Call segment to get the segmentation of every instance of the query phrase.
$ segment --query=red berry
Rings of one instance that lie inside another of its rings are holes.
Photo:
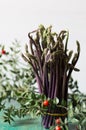
[[[6,54],[6,51],[4,50],[1,51],[2,54]]]
[[[50,101],[46,100],[43,102],[43,106],[48,106],[49,104],[49,102]]]
[[[56,124],[61,124],[61,120],[59,118],[55,120]]]
[[[61,130],[63,129],[59,126],[57,126],[56,125],[55,130]]]

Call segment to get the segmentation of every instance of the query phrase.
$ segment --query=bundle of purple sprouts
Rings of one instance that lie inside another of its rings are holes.
[[[30,44],[26,45],[26,50],[25,54],[21,54],[25,61],[26,61],[32,66],[33,70],[37,83],[40,95],[41,94],[43,94],[48,98],[54,99],[56,96],[59,100],[59,104],[61,104],[62,101],[65,101],[66,104],[65,105],[67,108],[68,89],[68,84],[72,71],[79,71],[79,69],[75,68],[75,66],[78,60],[80,53],[80,45],[78,41],[76,41],[77,47],[77,52],[75,53],[74,54],[72,50],[69,51],[67,48],[68,41],[69,37],[69,35],[68,31],[62,30],[59,34],[52,32],[52,26],[46,28],[42,25],[40,25],[38,29],[28,34],[29,39],[29,43]],[[53,117],[49,115],[45,115],[42,120],[43,124],[45,128],[49,128],[52,124],[53,120]],[[52,111],[50,107],[49,110],[50,113]]]

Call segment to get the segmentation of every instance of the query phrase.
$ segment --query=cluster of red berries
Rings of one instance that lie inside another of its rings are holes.
[[[61,125],[61,119],[59,118],[55,120],[56,125],[55,130],[62,130]],[[48,107],[49,105],[49,101],[48,100],[44,100],[43,105],[44,107]]]
[[[3,48],[1,51],[1,54],[6,54],[6,52]]]
[[[61,126],[59,125],[61,125],[61,121],[59,117],[58,119],[55,120],[56,125],[55,130],[62,130]]]

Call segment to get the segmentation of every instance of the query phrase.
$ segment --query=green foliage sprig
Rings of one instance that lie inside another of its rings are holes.
[[[32,72],[31,67],[22,60],[21,55],[21,47],[19,43],[17,42],[19,41],[17,41],[13,42],[10,46],[11,47],[6,48],[5,45],[0,44],[0,110],[3,110],[8,111],[8,112],[7,116],[3,116],[7,118],[4,120],[10,122],[10,120],[11,116],[10,116],[12,111],[11,110],[7,110],[7,107],[11,106],[15,102],[19,105],[17,102],[17,96],[15,92],[18,91],[22,90],[25,91],[29,88],[34,86],[35,81],[34,76]],[[9,109],[14,109],[14,107],[12,107]],[[11,105],[12,100],[13,102]],[[4,114],[6,115],[7,112]],[[10,115],[9,113],[10,111]]]
[[[78,124],[77,125],[77,128],[75,129],[80,130],[85,130],[86,128],[86,94],[83,94],[79,89],[78,82],[73,80],[73,78],[70,78],[69,83],[69,87],[70,93],[68,95],[68,101],[69,99],[68,104],[69,110],[69,114],[68,119],[69,117],[69,122],[74,123]]]

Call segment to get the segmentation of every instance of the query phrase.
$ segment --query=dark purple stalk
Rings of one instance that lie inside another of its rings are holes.
[[[53,99],[55,96],[55,91],[56,87],[55,89],[56,85],[55,87],[56,79],[56,77],[55,66],[53,66],[53,73],[52,84],[52,88],[50,94],[51,99]]]
[[[72,63],[71,63],[73,67],[73,68],[70,68],[68,73],[66,82],[65,95],[65,99],[67,102],[68,94],[68,84],[70,77],[74,67],[75,67],[76,64],[79,58],[80,52],[80,46],[77,40],[77,57],[75,57],[72,59]]]
[[[56,75],[55,79],[56,77],[55,84],[55,88],[54,97],[58,97],[58,86],[59,88],[58,84],[59,80],[58,79],[59,75],[58,70],[58,59],[56,62],[56,67],[55,65],[56,69],[55,72],[56,70]]]
[[[48,90],[49,85],[48,74],[48,67],[47,63],[44,63],[43,72],[43,92],[46,96],[47,98],[48,96],[48,92],[49,88]]]
[[[60,96],[61,90],[60,92],[61,86],[61,77],[60,68],[60,64],[59,57],[55,58],[57,59],[56,64],[56,79],[57,77],[56,82],[56,87],[55,85],[56,89],[56,93],[55,91],[56,95],[56,96],[59,100],[60,103],[61,99]]]
[[[53,116],[46,114],[43,118],[43,124],[45,128],[49,128],[53,123]],[[50,106],[48,112],[51,113],[52,109],[51,111],[51,107]]]
[[[28,61],[31,65],[33,69],[34,73],[35,74],[38,85],[40,93],[44,92],[43,91],[42,88],[43,90],[43,86],[41,78],[38,73],[37,70],[36,63],[35,65],[29,57],[29,61]]]
[[[40,81],[38,76],[36,75],[35,74],[36,78],[36,79],[39,91],[40,94],[43,93],[43,89],[42,86],[43,86],[41,81]]]
[[[40,69],[40,73],[42,77],[42,72],[43,70],[42,70],[41,55],[42,55],[42,51],[41,50],[40,44],[37,42],[30,36],[30,33],[28,34],[28,36],[30,38],[30,40],[31,41],[30,44],[33,44],[35,46],[36,51],[34,51],[33,46],[32,45],[30,46],[31,47],[30,49],[31,49],[33,55],[35,55],[37,59],[38,58],[38,63],[39,63],[39,66],[40,68],[39,69]],[[35,53],[34,53],[35,52]]]
[[[66,83],[67,77],[66,67],[66,65],[65,67],[63,77],[62,90],[62,99],[66,100],[64,99],[66,99],[65,96]]]
[[[33,47],[33,43],[31,39],[29,41],[30,45],[30,49],[33,56],[34,54]]]
[[[58,65],[59,71],[59,76],[58,74],[59,79],[58,92],[58,96],[60,104],[62,100],[62,77],[63,79],[62,74],[62,56],[63,55],[59,56],[59,65],[58,63],[59,67]]]
[[[45,128],[49,128],[50,127],[49,123],[50,117],[51,116],[47,115],[46,114],[44,122],[44,126]]]
[[[48,93],[48,97],[51,98],[52,85],[53,73],[53,68],[52,70],[53,66],[53,64],[54,63],[50,62],[50,71],[49,84],[49,88]]]

